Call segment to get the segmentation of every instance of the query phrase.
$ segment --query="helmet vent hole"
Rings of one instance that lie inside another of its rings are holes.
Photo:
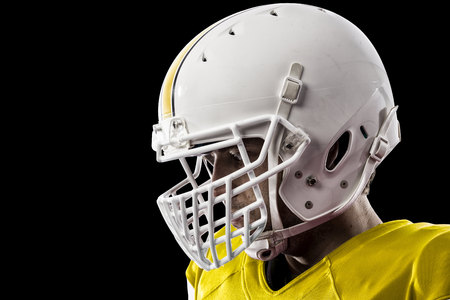
[[[233,35],[235,35],[235,31],[234,33],[233,29],[230,29],[229,31],[229,35],[235,36]]]
[[[201,58],[203,62],[207,62],[207,58],[206,58],[205,54],[202,54],[202,58]]]
[[[364,138],[367,139],[368,137],[367,131],[366,130],[364,126],[362,124],[360,127],[360,130]]]
[[[350,142],[350,132],[346,130],[339,138],[331,147],[328,152],[327,158],[326,161],[326,169],[329,171],[334,171],[339,164],[341,162],[345,155],[348,151]]]
[[[273,16],[278,16],[278,14],[273,10],[269,13]]]

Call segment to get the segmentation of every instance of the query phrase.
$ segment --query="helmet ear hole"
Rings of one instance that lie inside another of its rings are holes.
[[[326,169],[329,171],[334,171],[345,155],[348,151],[350,142],[350,132],[346,130],[339,138],[330,148],[327,155],[326,164]]]

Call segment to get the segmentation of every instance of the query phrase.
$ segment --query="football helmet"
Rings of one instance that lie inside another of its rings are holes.
[[[313,6],[298,4],[274,4],[252,8],[227,17],[210,26],[194,38],[179,54],[169,69],[162,86],[159,102],[159,123],[153,126],[152,146],[159,162],[179,160],[186,173],[186,178],[158,198],[157,203],[168,226],[185,253],[203,269],[209,270],[223,265],[245,250],[252,257],[267,261],[285,250],[288,238],[310,229],[335,217],[345,211],[361,193],[378,165],[400,141],[399,125],[390,84],[382,61],[368,38],[354,25],[344,18],[330,11]],[[212,180],[214,162],[209,158],[214,151],[234,146],[238,151],[241,167],[217,180]],[[301,220],[297,225],[285,228],[277,206],[278,198]],[[258,138],[264,141],[257,159],[250,160],[245,143],[248,138]],[[254,200],[244,207],[232,210],[233,199],[245,191],[252,191]],[[268,202],[260,189],[263,182],[268,182]],[[266,171],[256,175],[255,169],[267,162]],[[235,229],[230,222],[241,219],[244,226]],[[244,176],[247,181],[242,184],[235,184],[236,180]],[[250,217],[255,210],[259,217],[255,219]],[[269,217],[272,228],[265,228]]]

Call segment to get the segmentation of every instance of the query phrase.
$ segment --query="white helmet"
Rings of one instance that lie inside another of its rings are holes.
[[[360,195],[376,167],[400,140],[399,126],[388,77],[378,54],[366,36],[354,25],[335,13],[312,6],[296,4],[274,4],[249,9],[230,16],[210,26],[191,41],[175,59],[165,78],[159,100],[159,123],[153,127],[152,146],[159,162],[179,159],[187,174],[187,178],[159,197],[157,201],[164,218],[176,239],[188,256],[204,269],[208,270],[222,266],[244,250],[251,256],[263,260],[271,259],[286,249],[286,239],[318,225],[342,213]],[[211,180],[211,166],[205,158],[210,151],[236,145],[244,163],[243,168],[215,181]],[[276,205],[278,196],[302,222],[289,228],[284,228]],[[259,158],[254,161],[249,160],[243,140],[252,137],[262,138],[264,142]],[[230,210],[233,197],[249,189],[253,190],[256,201],[236,211]],[[268,180],[270,208],[266,208],[259,184]],[[256,176],[254,170],[267,159],[268,171]],[[244,185],[234,186],[233,180],[244,175],[249,179]],[[231,221],[238,218],[245,220],[242,228],[232,228]],[[268,216],[269,209],[272,223],[271,231],[264,231]],[[249,216],[253,210],[259,211],[260,219],[252,220]],[[220,187],[226,192],[219,195],[213,192]],[[283,172],[282,181],[277,183],[278,172]],[[193,165],[188,162],[189,157],[197,158]]]

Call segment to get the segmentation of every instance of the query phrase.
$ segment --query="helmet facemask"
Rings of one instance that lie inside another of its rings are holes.
[[[179,159],[187,177],[158,198],[157,202],[165,220],[185,253],[201,267],[208,270],[218,267],[226,263],[250,246],[265,229],[268,219],[268,214],[263,195],[261,185],[296,161],[309,143],[309,138],[301,129],[297,128],[281,117],[273,115],[268,115],[189,135],[183,121],[179,118],[167,120],[168,126],[154,125],[153,146],[157,153],[158,162]],[[213,179],[214,152],[232,148],[241,161],[239,167],[222,177]],[[268,163],[270,167],[262,172],[254,172],[271,158],[269,154],[271,147],[280,147],[286,160]],[[245,138],[257,137],[263,140],[259,155],[249,154],[245,144]],[[253,198],[244,205],[233,206],[233,201],[237,201],[238,197]],[[284,132],[284,138],[280,146],[276,136]],[[241,224],[235,228],[232,224]]]

